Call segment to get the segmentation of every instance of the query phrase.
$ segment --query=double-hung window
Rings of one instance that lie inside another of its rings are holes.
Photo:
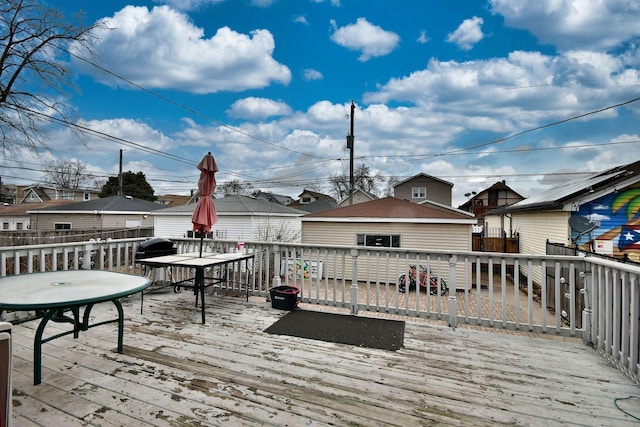
[[[412,190],[412,198],[417,199],[422,199],[426,198],[426,187],[413,187]]]

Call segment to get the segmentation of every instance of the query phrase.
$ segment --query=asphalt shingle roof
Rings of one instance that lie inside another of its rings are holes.
[[[470,216],[453,208],[449,208],[429,203],[419,204],[391,197],[385,197],[385,198],[374,200],[353,205],[315,213],[308,214],[303,218],[384,218],[395,219],[402,218],[425,219],[470,219]]]
[[[276,203],[271,202],[261,199],[256,199],[246,196],[234,195],[218,199],[214,199],[214,205],[217,213],[264,213],[273,214],[296,215],[304,215],[306,212]],[[172,207],[164,209],[159,213],[164,214],[193,212],[195,208],[195,203]]]
[[[76,212],[87,211],[130,212],[146,212],[153,211],[165,208],[163,205],[142,199],[128,197],[126,196],[109,196],[109,197],[74,203],[57,206],[53,206],[40,209],[32,209],[32,211],[45,212]]]

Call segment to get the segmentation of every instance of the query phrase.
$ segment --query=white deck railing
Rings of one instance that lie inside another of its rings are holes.
[[[637,381],[639,372],[640,268],[590,257],[544,256],[516,254],[430,251],[426,250],[331,246],[281,243],[245,242],[243,250],[256,254],[248,279],[250,294],[268,296],[270,288],[280,285],[298,287],[301,300],[307,303],[347,308],[354,315],[360,310],[388,313],[439,320],[453,327],[463,324],[555,335],[581,337],[585,343],[594,347],[626,374]],[[116,240],[0,248],[0,276],[64,269],[103,269],[142,274],[148,274],[135,261],[135,251],[142,238]],[[403,292],[397,284],[400,275],[409,273],[409,265],[422,266],[427,275],[436,276],[448,286],[446,294],[432,293],[421,287]],[[236,250],[237,241],[174,239],[180,252],[198,251],[202,242],[204,252],[231,252]],[[19,321],[24,313],[4,313],[0,319]],[[187,278],[192,272],[181,270],[172,272],[177,280]],[[229,287],[244,292],[236,281]]]

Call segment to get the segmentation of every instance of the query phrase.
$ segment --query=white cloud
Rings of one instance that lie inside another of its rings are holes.
[[[323,79],[323,74],[318,71],[314,69],[308,68],[304,70],[304,76],[303,74],[304,79],[308,81],[315,80],[319,80]]]
[[[99,54],[97,61],[101,66],[146,88],[168,88],[202,94],[223,91],[238,91],[266,87],[274,83],[288,84],[291,78],[291,71],[272,57],[275,45],[272,34],[267,30],[254,30],[250,35],[240,34],[227,27],[219,28],[213,37],[205,38],[203,30],[193,25],[184,14],[175,11],[166,6],[154,7],[151,11],[144,7],[127,6],[110,18],[102,19],[110,30],[97,30],[96,50]],[[78,67],[103,83],[115,86],[125,86],[124,83],[85,64],[78,63]]]
[[[548,122],[616,103],[629,97],[628,86],[620,85],[621,75],[625,75],[624,81],[633,82],[633,76],[628,81],[628,66],[613,56],[588,52],[569,52],[565,55],[549,56],[534,52],[515,51],[505,58],[496,58],[463,62],[431,60],[426,69],[416,71],[405,77],[390,79],[386,84],[379,86],[377,91],[365,94],[364,101],[374,103],[407,102],[429,111],[454,114],[464,120],[464,125],[468,128],[506,133],[534,126],[542,121]],[[614,110],[588,119],[612,115]]]
[[[464,50],[471,50],[475,44],[484,38],[484,35],[482,31],[481,26],[484,22],[482,18],[474,16],[473,18],[464,20],[456,30],[448,35],[447,40],[449,42],[454,43]]]
[[[226,0],[153,0],[157,3],[165,4],[169,5],[175,9],[188,11],[190,10],[194,10],[207,5],[213,5],[224,2]]]
[[[396,33],[382,29],[381,27],[373,25],[364,18],[358,18],[355,24],[347,25],[343,27],[336,27],[335,22],[331,21],[336,31],[331,35],[331,40],[337,44],[352,50],[361,51],[361,55],[358,59],[363,62],[368,60],[373,57],[382,56],[386,55],[393,51],[401,39]]]
[[[251,0],[251,5],[258,7],[264,8],[269,7],[273,4],[275,0]]]
[[[333,6],[337,7],[341,6],[341,0],[330,0],[330,4]],[[317,3],[323,3],[328,0],[311,0],[312,2]]]
[[[309,25],[309,24],[305,15],[297,15],[292,18],[292,21],[295,23],[300,23],[305,25]]]
[[[424,44],[430,41],[429,37],[427,37],[426,32],[425,30],[421,30],[419,37],[417,38],[417,42],[423,44]]]
[[[279,101],[275,101],[264,98],[249,97],[235,101],[227,112],[229,116],[237,118],[252,119],[262,119],[274,116],[281,116],[291,114],[292,110],[286,103]]]
[[[517,2],[510,0],[490,0],[492,13],[503,15],[507,26],[528,30],[543,43],[554,45],[562,50],[577,49],[611,49],[637,36],[638,22],[637,17],[640,10],[640,3],[636,0],[608,0],[604,1],[582,0],[540,0],[524,2]]]

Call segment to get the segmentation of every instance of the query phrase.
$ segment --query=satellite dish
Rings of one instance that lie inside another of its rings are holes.
[[[588,218],[578,215],[571,215],[568,221],[571,229],[577,233],[576,237],[571,240],[575,244],[580,237],[590,232],[598,226],[598,224],[591,222]]]

